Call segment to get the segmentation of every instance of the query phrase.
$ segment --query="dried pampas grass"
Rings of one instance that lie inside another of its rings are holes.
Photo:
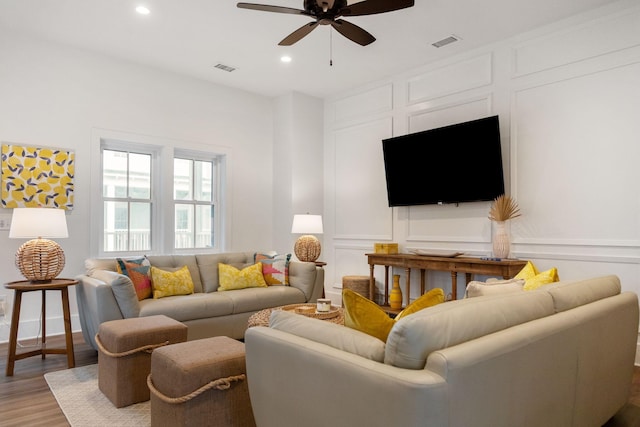
[[[521,216],[518,205],[514,199],[509,196],[503,194],[497,197],[494,201],[490,209],[489,216],[488,218],[493,221],[504,221],[512,219]]]

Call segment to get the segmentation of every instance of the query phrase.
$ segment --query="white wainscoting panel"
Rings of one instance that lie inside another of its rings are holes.
[[[390,83],[386,85],[380,86],[343,99],[339,100],[334,103],[334,121],[338,122],[359,117],[367,117],[372,114],[379,113],[391,110],[393,102],[393,87]]]
[[[393,122],[391,116],[335,131],[335,149],[335,231],[334,238],[356,238],[390,240],[392,236],[392,209],[388,207],[382,148],[382,140],[392,136]]]
[[[511,136],[515,192],[523,214],[520,241],[526,243],[529,237],[562,244],[611,245],[620,244],[637,246],[640,242],[640,230],[638,226],[640,207],[637,185],[640,180],[640,169],[637,165],[640,158],[640,122],[636,113],[640,110],[640,64],[634,64],[592,74],[517,91],[514,96]]]
[[[575,27],[531,40],[514,47],[514,76],[520,76],[565,65],[594,57],[618,50],[640,45],[640,10],[636,10],[632,13],[624,13],[598,20],[592,21],[587,24]]]
[[[421,242],[458,242],[491,243],[491,223],[487,218],[491,202],[475,202],[473,203],[464,203],[457,205],[441,205],[413,206],[400,209],[407,209],[406,228],[406,241]]]
[[[482,97],[469,99],[453,104],[441,106],[437,108],[425,110],[417,111],[408,116],[408,128],[410,133],[418,132],[426,130],[486,117],[491,115],[492,98],[490,94]]]
[[[407,83],[408,104],[412,104],[427,100],[445,96],[492,84],[492,55],[490,53],[459,62],[421,74],[410,79]]]

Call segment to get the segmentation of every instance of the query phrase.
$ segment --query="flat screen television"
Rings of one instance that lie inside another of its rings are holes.
[[[498,115],[383,140],[382,144],[389,206],[401,206],[456,203],[492,200],[505,192]]]

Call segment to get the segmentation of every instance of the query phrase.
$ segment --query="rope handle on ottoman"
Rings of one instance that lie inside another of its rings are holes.
[[[97,333],[95,339],[96,343],[99,348],[105,355],[116,358],[123,357],[140,352],[144,352],[151,353],[155,349],[169,344],[169,341],[165,341],[164,343],[152,344],[147,345],[132,349],[124,352],[116,353],[111,352],[106,349],[101,342]]]
[[[246,379],[246,375],[242,374],[214,380],[202,386],[189,394],[179,397],[173,398],[165,395],[154,387],[151,375],[150,373],[147,378],[147,384],[151,392],[164,402],[170,404],[177,404],[186,402],[213,388],[220,390],[228,390],[231,386],[231,382],[238,382]]]

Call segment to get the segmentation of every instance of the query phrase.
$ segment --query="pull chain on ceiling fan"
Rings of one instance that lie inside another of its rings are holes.
[[[307,23],[290,34],[278,44],[284,46],[292,45],[307,35],[319,25],[331,25],[334,29],[345,37],[360,45],[365,46],[376,40],[374,36],[358,26],[342,19],[339,17],[359,16],[376,14],[389,12],[414,6],[414,0],[366,0],[349,5],[346,0],[304,0],[303,9],[298,9],[280,6],[246,3],[238,3],[236,7],[240,8],[271,12],[301,15],[315,19],[314,22]]]

